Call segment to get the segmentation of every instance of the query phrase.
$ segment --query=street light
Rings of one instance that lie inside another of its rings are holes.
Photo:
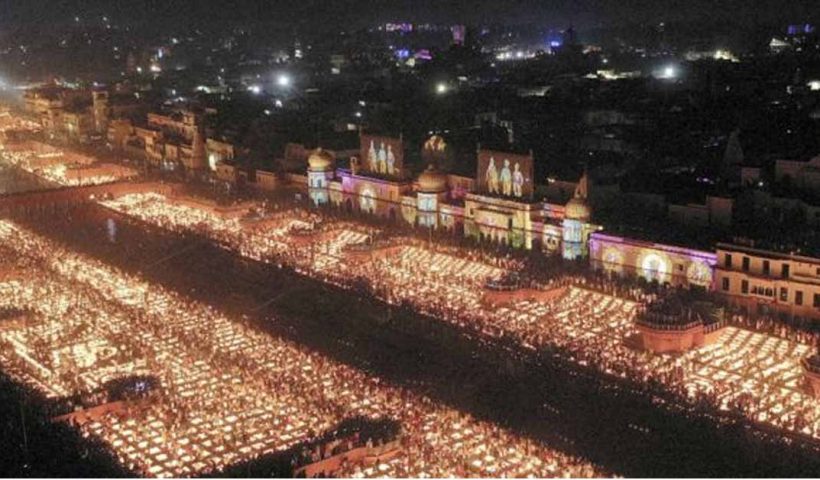
[[[440,95],[446,94],[448,92],[448,88],[447,84],[443,82],[439,82],[436,86],[436,93]]]
[[[286,74],[279,74],[277,77],[276,81],[278,86],[283,87],[288,87],[291,85],[291,81],[292,81],[290,76]]]

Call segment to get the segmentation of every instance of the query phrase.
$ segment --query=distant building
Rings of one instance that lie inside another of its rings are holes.
[[[777,160],[775,166],[775,176],[777,181],[789,184],[792,187],[802,190],[813,192],[820,192],[820,155],[819,155],[807,161],[781,160]]]
[[[113,119],[122,118],[138,110],[140,106],[135,97],[128,95],[116,95],[110,97],[107,91],[73,89],[55,86],[27,90],[24,96],[24,108],[30,113],[38,117],[45,133],[52,139],[81,142],[87,142],[97,137],[106,137],[109,122]]]
[[[219,163],[234,161],[235,155],[235,149],[233,143],[224,140],[220,140],[212,138],[207,138],[205,147],[207,159],[207,165],[210,170],[215,171]]]
[[[735,184],[739,183],[741,178],[741,169],[744,163],[745,158],[742,146],[740,140],[740,131],[736,128],[731,134],[728,140],[722,161],[721,168],[721,175],[723,179]]]
[[[209,168],[208,159],[206,155],[206,143],[203,132],[204,118],[202,113],[189,110],[180,110],[167,113],[149,113],[147,117],[147,124],[135,127],[135,134],[140,144],[144,145],[146,160],[155,167],[165,170],[183,169],[187,171],[202,171]]]
[[[377,173],[368,166],[382,155],[366,153],[367,145],[363,139],[363,156],[351,158],[350,169],[338,168],[333,154],[320,148],[308,156],[307,183],[310,198],[317,205],[334,205],[340,208],[365,212],[394,221],[402,221],[416,226],[460,232],[469,237],[527,249],[537,248],[573,259],[586,257],[589,234],[597,228],[590,223],[591,212],[587,203],[588,181],[586,176],[580,181],[574,197],[567,205],[555,205],[531,199],[531,174],[532,156],[483,150],[477,154],[484,159],[483,166],[488,179],[492,170],[492,185],[485,185],[484,174],[476,179],[448,174],[439,170],[433,161],[415,180],[406,176]],[[423,148],[447,149],[439,137],[432,137]],[[400,139],[382,139],[389,145],[400,145]],[[424,151],[422,158],[436,158],[433,153]],[[379,141],[370,144],[378,150]]]
[[[668,218],[677,224],[698,227],[729,227],[732,222],[734,198],[725,197],[707,196],[705,204],[689,203],[684,205],[672,204],[668,205]]]
[[[722,295],[731,303],[755,314],[777,314],[807,318],[820,319],[820,258],[793,253],[783,253],[756,247],[752,244],[747,245],[720,243],[717,247],[716,291]]]

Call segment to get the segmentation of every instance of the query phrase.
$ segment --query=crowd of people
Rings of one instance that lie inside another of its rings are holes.
[[[576,477],[599,476],[605,473],[589,463],[434,402],[429,398],[395,386],[294,344],[257,331],[241,319],[232,319],[209,307],[91,259],[72,252],[9,221],[0,222],[1,245],[15,261],[14,273],[0,279],[0,309],[13,305],[25,312],[24,318],[0,324],[0,365],[12,378],[49,398],[59,399],[96,391],[120,377],[157,378],[159,386],[151,402],[141,402],[124,412],[110,412],[89,418],[79,426],[86,436],[102,439],[123,465],[137,473],[154,476],[183,476],[218,472],[234,464],[316,440],[348,418],[390,419],[401,425],[401,453],[387,462],[373,465],[349,464],[339,475],[374,476],[571,476]]]
[[[450,245],[439,245],[348,220],[340,221],[312,211],[282,207],[252,222],[232,220],[229,228],[217,215],[211,214],[209,221],[219,223],[219,227],[201,231],[227,249],[255,259],[289,265],[310,276],[348,288],[365,288],[379,298],[393,305],[409,305],[419,312],[490,338],[512,340],[527,350],[559,349],[575,361],[613,375],[638,381],[650,388],[658,386],[693,404],[709,403],[720,409],[743,413],[751,420],[820,439],[820,409],[801,384],[801,359],[811,354],[816,337],[807,331],[779,337],[742,328],[745,318],[732,313],[733,326],[726,327],[720,342],[708,348],[692,351],[678,358],[644,352],[629,343],[638,334],[634,323],[651,305],[656,315],[665,315],[679,323],[686,315],[676,302],[668,300],[675,292],[649,291],[629,283],[594,275],[553,271],[546,275],[528,270],[520,258]],[[541,289],[567,288],[567,294],[555,302],[519,301],[497,308],[482,303],[483,290],[488,281],[502,279],[514,273],[526,287]],[[178,208],[170,200],[154,195],[147,206],[133,206],[129,196],[107,203],[109,207],[166,228],[181,230],[197,215]],[[342,250],[345,245],[372,242],[375,237],[381,248],[390,249],[390,255],[372,255],[370,260],[347,261]],[[295,221],[300,227],[299,238],[312,231],[316,232],[308,244],[288,234]]]

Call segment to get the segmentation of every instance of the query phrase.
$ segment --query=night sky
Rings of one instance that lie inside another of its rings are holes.
[[[816,0],[498,0],[246,0],[225,1],[191,0],[0,0],[0,25],[11,26],[26,23],[68,21],[78,14],[88,17],[106,14],[118,21],[128,18],[133,24],[158,26],[173,25],[185,19],[196,19],[198,27],[227,22],[251,24],[261,21],[286,24],[313,22],[317,28],[345,25],[359,27],[375,22],[404,19],[414,21],[479,23],[503,21],[511,23],[536,21],[551,25],[559,25],[571,22],[577,25],[590,26],[601,23],[610,24],[707,19],[745,24],[816,21],[820,13]]]

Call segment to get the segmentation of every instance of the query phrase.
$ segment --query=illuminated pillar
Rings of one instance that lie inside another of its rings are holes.
[[[431,227],[436,228],[438,225],[438,195],[434,193],[427,193],[419,192],[417,200],[418,220],[418,225],[425,227]]]
[[[563,220],[563,257],[568,260],[574,260],[585,257],[584,232],[584,224],[578,220],[567,218]]]
[[[320,172],[308,171],[308,177],[309,195],[312,200],[317,206],[325,204],[329,201],[329,189],[330,181],[333,177],[333,172]]]

